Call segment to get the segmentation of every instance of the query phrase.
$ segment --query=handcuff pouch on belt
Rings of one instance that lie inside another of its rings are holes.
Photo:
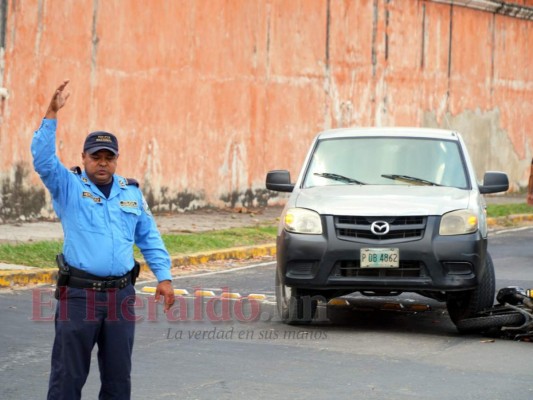
[[[57,283],[54,295],[55,298],[59,300],[60,296],[60,292],[65,290],[64,288],[67,286],[70,278],[70,267],[66,262],[62,253],[61,253],[56,256],[56,263],[58,267]]]
[[[134,266],[132,270],[131,271],[131,284],[134,286],[136,282],[137,277],[139,276],[140,270],[140,263],[136,260],[134,260]]]

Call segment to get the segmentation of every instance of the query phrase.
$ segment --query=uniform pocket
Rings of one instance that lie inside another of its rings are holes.
[[[102,203],[88,199],[81,202],[81,203],[77,213],[78,223],[79,228],[83,231],[94,232],[98,233],[102,231],[106,225],[104,217],[104,207]]]
[[[131,207],[121,207],[121,216],[123,228],[123,232],[126,237],[133,240],[135,228],[138,220],[141,214],[141,210],[137,208]]]

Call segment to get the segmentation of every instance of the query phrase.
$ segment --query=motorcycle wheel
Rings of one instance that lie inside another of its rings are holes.
[[[491,329],[500,329],[503,327],[517,327],[522,325],[525,321],[525,316],[518,312],[509,310],[507,311],[500,311],[500,313],[490,314],[483,316],[468,318],[458,321],[456,325],[459,332],[464,333],[473,333],[482,332]]]

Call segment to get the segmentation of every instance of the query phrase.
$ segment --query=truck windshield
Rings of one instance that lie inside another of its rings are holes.
[[[308,187],[332,185],[359,185],[363,184],[372,185],[416,185],[457,187],[463,189],[468,189],[469,184],[461,150],[459,145],[456,141],[422,138],[360,137],[356,138],[338,138],[319,141],[311,157],[306,173],[303,186]]]

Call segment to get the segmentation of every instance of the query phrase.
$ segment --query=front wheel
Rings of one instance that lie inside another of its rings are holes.
[[[462,320],[475,316],[478,312],[490,307],[494,304],[495,288],[495,276],[494,267],[491,256],[487,252],[485,260],[485,267],[482,272],[478,287],[474,290],[449,294],[446,301],[447,309],[451,319],[457,325]]]
[[[481,314],[477,317],[463,319],[457,323],[457,329],[462,333],[484,332],[490,329],[500,329],[504,327],[520,327],[525,321],[525,316],[516,311],[507,309],[501,309],[494,312],[486,313],[485,315]]]
[[[276,299],[278,312],[282,321],[287,324],[293,325],[310,323],[314,318],[317,308],[318,303],[316,299],[308,295],[303,295],[297,288],[286,286],[279,277],[279,271],[276,271]]]

